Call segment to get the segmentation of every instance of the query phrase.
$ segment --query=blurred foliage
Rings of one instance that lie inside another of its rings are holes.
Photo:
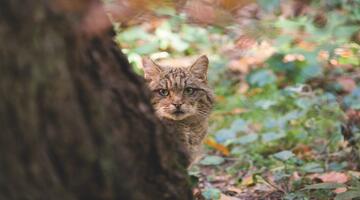
[[[204,142],[208,153],[190,173],[201,180],[203,197],[207,199],[218,199],[233,192],[232,196],[245,198],[243,194],[250,193],[258,196],[252,198],[266,199],[273,195],[280,195],[282,199],[346,199],[359,197],[360,162],[359,148],[360,130],[360,0],[324,0],[290,1],[278,0],[262,1],[229,1],[204,0],[200,1],[181,1],[181,6],[169,4],[151,8],[155,10],[155,16],[129,23],[123,21],[113,22],[117,33],[115,39],[127,55],[136,72],[142,73],[141,57],[146,56],[176,64],[180,59],[206,54],[210,59],[209,80],[216,94],[217,103],[210,121],[209,138]],[[332,180],[330,186],[324,176],[334,171],[346,177],[346,181],[339,183],[339,179]],[[338,187],[346,188],[341,192],[337,192]],[[259,193],[258,188],[261,186],[265,187]]]

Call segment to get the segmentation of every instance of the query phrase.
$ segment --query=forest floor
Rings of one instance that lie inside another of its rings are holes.
[[[194,193],[198,199],[230,200],[241,199],[320,199],[352,199],[360,197],[360,62],[359,29],[360,13],[345,4],[339,9],[329,9],[327,13],[315,11],[325,9],[320,7],[310,8],[312,12],[290,18],[283,10],[282,15],[269,14],[251,22],[249,26],[202,26],[186,23],[186,17],[167,11],[167,17],[156,18],[125,27],[115,26],[117,33],[115,40],[123,44],[122,48],[137,72],[141,74],[141,57],[147,56],[177,60],[196,57],[201,54],[207,54],[210,60],[209,81],[216,94],[216,105],[209,123],[209,134],[204,143],[205,154],[202,159],[189,170],[194,187]]]

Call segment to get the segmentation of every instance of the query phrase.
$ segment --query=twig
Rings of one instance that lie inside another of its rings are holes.
[[[272,183],[270,182],[272,181],[270,181],[266,178],[259,175],[255,175],[258,176],[260,176],[263,180],[263,181],[272,187],[278,190],[279,191],[283,192],[285,195],[287,192],[285,190],[279,187]]]

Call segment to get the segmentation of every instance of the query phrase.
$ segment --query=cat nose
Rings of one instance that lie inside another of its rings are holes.
[[[180,103],[178,103],[174,104],[173,102],[173,104],[178,111],[180,109],[182,104]]]

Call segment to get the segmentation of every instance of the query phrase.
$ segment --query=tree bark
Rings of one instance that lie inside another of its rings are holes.
[[[112,40],[112,31],[88,32],[83,25],[98,20],[94,16],[106,16],[98,1],[82,0],[78,1],[64,0],[45,1],[27,0],[3,0],[0,4],[0,179],[0,199],[114,199],[129,200],[162,199],[181,200],[192,199],[184,165],[184,154],[173,139],[172,131],[165,130],[153,113],[149,100],[149,94],[142,79],[133,73],[126,58]],[[89,18],[88,11],[95,6],[98,14]]]

